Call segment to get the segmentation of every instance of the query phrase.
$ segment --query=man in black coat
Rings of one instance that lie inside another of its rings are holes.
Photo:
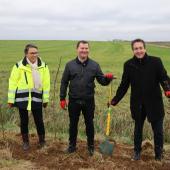
[[[133,58],[132,58],[125,62],[124,69],[121,82],[117,90],[116,94],[113,98],[111,102],[112,105],[116,105],[123,97],[127,91],[130,85],[131,86],[130,105],[131,113],[132,117],[135,121],[134,138],[134,160],[139,160],[140,158],[141,147],[142,139],[142,134],[144,122],[146,117],[151,124],[154,135],[155,155],[156,160],[162,160],[163,138],[163,128],[164,110],[161,90],[160,85],[161,84],[166,96],[170,98],[170,88],[169,84],[170,80],[160,58],[147,55],[145,47],[145,43],[142,39],[137,39],[131,42],[131,46],[134,54]]]
[[[113,75],[110,73],[104,75],[101,70],[99,64],[94,61],[88,57],[89,51],[89,43],[86,41],[79,41],[77,44],[77,57],[66,64],[64,72],[62,77],[60,91],[60,105],[62,109],[65,109],[67,105],[66,98],[68,84],[69,86],[69,100],[68,107],[70,123],[69,126],[69,146],[66,152],[71,153],[76,151],[76,144],[78,129],[78,123],[81,110],[85,120],[87,140],[88,150],[90,155],[92,156],[94,151],[94,126],[93,122],[95,105],[94,97],[95,79],[102,85],[107,85],[113,80]]]

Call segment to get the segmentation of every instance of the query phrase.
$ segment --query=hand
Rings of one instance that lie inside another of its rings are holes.
[[[11,108],[13,107],[13,103],[8,103],[8,107]]]
[[[65,110],[66,110],[67,104],[66,100],[64,99],[60,101],[60,107]]]
[[[49,103],[43,103],[43,107],[46,108],[48,104]]]
[[[111,73],[107,73],[103,76],[106,78],[110,80],[114,79],[113,78],[113,74]]]
[[[165,96],[169,98],[170,98],[170,91],[165,91]]]

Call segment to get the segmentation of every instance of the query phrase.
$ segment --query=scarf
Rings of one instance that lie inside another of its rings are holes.
[[[32,74],[34,86],[35,89],[38,89],[42,87],[42,84],[39,72],[38,73],[38,69],[37,62],[38,64],[37,59],[35,63],[31,63],[29,59],[27,58],[26,58],[28,63],[31,67]]]

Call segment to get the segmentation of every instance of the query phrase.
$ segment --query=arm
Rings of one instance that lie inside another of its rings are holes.
[[[104,86],[108,85],[112,80],[112,79],[105,77],[99,65],[97,65],[96,80],[97,78],[98,83]]]
[[[14,104],[15,102],[15,95],[17,87],[17,86],[19,79],[19,70],[17,66],[15,66],[17,65],[13,66],[9,80],[8,95],[8,103]]]
[[[67,93],[67,89],[69,81],[69,76],[70,78],[69,74],[70,76],[69,71],[68,64],[66,64],[65,69],[62,76],[60,90],[60,100],[65,100],[66,95]]]
[[[170,79],[167,74],[167,72],[164,67],[160,58],[158,61],[158,78],[161,85],[165,92],[166,91],[170,91]]]
[[[48,103],[49,102],[49,98],[50,86],[50,75],[49,70],[47,64],[45,68],[44,68],[43,83],[43,103]]]
[[[124,64],[124,68],[121,82],[117,90],[115,97],[114,96],[111,102],[112,105],[115,105],[123,98],[127,91],[129,87],[130,81],[129,75],[128,72],[127,66],[128,65]]]

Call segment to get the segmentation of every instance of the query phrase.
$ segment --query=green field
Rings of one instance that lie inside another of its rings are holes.
[[[59,89],[61,76],[66,62],[76,57],[76,49],[75,51],[76,41],[7,41],[0,40],[0,45],[0,102],[2,106],[1,109],[0,126],[1,131],[5,130],[6,131],[11,130],[19,133],[19,117],[16,109],[7,109],[7,98],[8,80],[12,66],[24,56],[23,50],[25,45],[28,43],[34,43],[39,47],[40,57],[48,64],[51,75],[51,101],[48,107],[45,111],[44,117],[47,135],[52,136],[56,135],[56,137],[67,140],[68,134],[68,113],[59,109]],[[113,83],[113,96],[121,80],[123,64],[126,60],[132,57],[131,47],[129,42],[120,42],[116,41],[100,42],[92,41],[90,44],[90,57],[99,63],[104,73],[111,72],[118,78]],[[133,139],[133,130],[134,124],[132,119],[131,119],[129,107],[129,97],[130,89],[123,100],[115,107],[112,110],[111,137],[120,141],[127,143],[132,143]],[[103,132],[105,128],[104,123],[105,118],[104,113],[106,109],[106,104],[108,99],[109,87],[102,87],[96,83],[96,108],[95,123],[96,139],[100,139],[103,138]],[[170,75],[170,48],[161,46],[152,44],[148,44],[147,49],[149,54],[161,57],[162,60],[169,75]],[[164,126],[165,130],[165,142],[170,143],[170,128],[169,124],[170,120],[170,108],[168,99],[164,97],[165,108],[166,114]],[[57,82],[56,97],[55,102],[53,97],[53,90],[55,73],[56,73],[60,56],[62,56],[61,66]],[[79,138],[85,139],[85,128],[83,119],[81,118],[79,126]],[[145,123],[144,132],[144,137],[147,138],[152,139],[152,135],[151,128],[149,123]],[[31,117],[30,126],[31,131],[35,132],[34,124]],[[54,109],[51,104],[54,101],[55,105]]]

